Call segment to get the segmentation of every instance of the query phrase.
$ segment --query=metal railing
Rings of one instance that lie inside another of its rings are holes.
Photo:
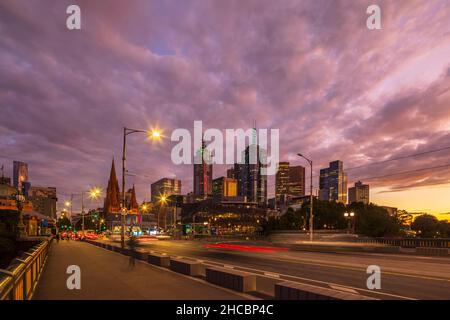
[[[15,258],[11,264],[5,269],[0,269],[0,300],[30,300],[33,295],[44,267],[47,257],[52,238],[50,237],[23,254],[20,258]]]
[[[447,239],[419,238],[401,238],[397,239],[379,238],[360,238],[355,241],[360,243],[377,244],[383,244],[408,248],[424,247],[445,248],[450,248],[450,239],[446,238]]]

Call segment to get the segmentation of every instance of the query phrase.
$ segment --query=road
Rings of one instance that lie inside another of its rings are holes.
[[[327,253],[290,251],[272,252],[268,250],[258,253],[258,247],[226,249],[220,248],[207,248],[207,243],[202,241],[152,241],[142,245],[146,249],[178,256],[194,258],[215,264],[220,264],[244,270],[252,270],[262,274],[266,273],[271,277],[291,280],[353,292],[382,299],[450,299],[450,259],[442,257],[425,257],[408,255],[392,254],[358,253]],[[368,275],[365,271],[369,265],[378,265],[381,269],[381,290],[368,290],[366,284]]]
[[[94,300],[101,299],[124,300],[130,299],[135,300],[145,300],[149,299],[156,300],[164,299],[171,300],[224,300],[235,299],[240,300],[248,298],[248,296],[230,291],[207,283],[203,281],[175,273],[168,270],[137,261],[134,267],[130,267],[128,257],[79,241],[54,241],[51,248],[44,270],[33,298],[39,300]],[[66,273],[68,265],[78,265],[81,270],[81,290],[69,290],[65,284],[70,275]]]

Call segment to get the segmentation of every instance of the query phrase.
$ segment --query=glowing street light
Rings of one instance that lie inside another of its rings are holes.
[[[351,229],[350,225],[355,215],[355,213],[353,212],[346,212],[345,211],[344,216],[348,221],[348,225],[347,227],[349,233]],[[353,228],[354,226],[354,221],[353,223]]]
[[[125,203],[125,181],[126,165],[125,167],[126,159],[126,137],[131,134],[138,133],[143,133],[147,134],[148,138],[152,140],[159,140],[162,136],[161,131],[157,129],[145,130],[141,130],[124,127],[123,130],[123,135],[122,170],[122,196],[121,194],[122,205],[126,204]],[[126,215],[122,213],[121,226],[121,247],[124,248],[125,246],[125,229]]]

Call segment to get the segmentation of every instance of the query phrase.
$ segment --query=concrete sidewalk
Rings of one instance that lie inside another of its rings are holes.
[[[58,243],[54,241],[48,257],[46,265],[34,297],[37,300],[111,299],[118,300],[155,300],[159,299],[182,300],[198,300],[202,299],[215,300],[246,299],[244,295],[214,286],[199,280],[181,275],[170,271],[137,261],[134,267],[129,267],[129,258],[123,255],[105,250],[83,242],[62,240]],[[67,277],[71,276],[65,272],[69,265],[78,265],[81,270],[81,290],[69,290],[66,286]]]

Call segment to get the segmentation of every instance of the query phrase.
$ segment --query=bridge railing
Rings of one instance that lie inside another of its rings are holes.
[[[18,258],[15,258],[13,262],[5,269],[0,269],[0,300],[30,300],[33,295],[44,267],[47,257],[52,238],[48,238],[25,253]]]
[[[360,243],[377,244],[384,244],[388,245],[404,247],[409,248],[423,247],[446,248],[450,248],[450,239],[446,238],[447,239],[420,238],[400,238],[396,239],[382,238],[358,238],[356,241]]]

